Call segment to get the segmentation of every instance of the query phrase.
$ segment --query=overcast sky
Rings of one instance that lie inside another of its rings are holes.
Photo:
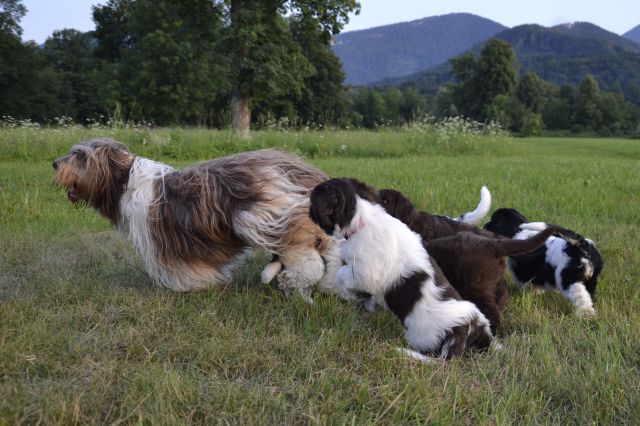
[[[362,10],[360,15],[352,17],[351,21],[343,31],[350,31],[456,12],[469,12],[493,20],[510,27],[526,23],[536,23],[546,26],[569,22],[582,21],[591,22],[617,34],[621,34],[640,24],[640,0],[538,0],[525,2],[521,0],[361,0]],[[24,28],[23,39],[42,43],[55,29],[72,28],[85,31],[93,29],[94,25],[91,16],[91,5],[107,3],[99,0],[22,0],[29,11],[20,24]]]

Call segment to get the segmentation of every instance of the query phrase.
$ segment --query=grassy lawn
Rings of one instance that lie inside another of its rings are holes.
[[[199,130],[79,129],[0,129],[0,424],[31,423],[161,423],[302,424],[427,423],[453,424],[568,423],[639,424],[640,409],[640,141],[605,139],[512,138],[426,131],[291,133],[258,133],[250,141],[239,141],[227,133]],[[501,341],[505,349],[428,366],[399,356],[394,348],[404,346],[401,323],[388,312],[364,313],[335,298],[316,293],[313,307],[296,298],[287,299],[272,286],[259,285],[259,272],[268,258],[258,252],[240,269],[231,285],[191,294],[176,294],[152,285],[132,247],[90,209],[71,207],[63,193],[52,186],[51,160],[82,139],[103,134],[127,142],[135,152],[178,166],[240,150],[279,146],[299,153],[331,176],[354,176],[375,186],[402,189],[421,209],[455,216],[476,206],[480,185],[487,184],[493,195],[493,207],[516,207],[531,219],[561,224],[594,239],[605,260],[596,302],[597,319],[576,319],[569,304],[557,294],[535,295],[513,289],[505,316],[506,335]]]

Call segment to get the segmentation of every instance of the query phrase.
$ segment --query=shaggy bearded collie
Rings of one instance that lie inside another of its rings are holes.
[[[135,155],[122,143],[108,139],[96,139],[80,143],[72,147],[67,155],[54,161],[55,183],[67,189],[67,197],[72,203],[86,202],[114,225],[131,240],[144,260],[148,272],[155,282],[175,291],[189,291],[228,281],[232,267],[248,248],[259,248],[278,256],[285,267],[278,277],[280,288],[286,291],[298,290],[310,301],[311,288],[323,277],[324,265],[321,254],[328,249],[331,240],[308,218],[309,194],[314,187],[327,178],[324,173],[306,164],[295,155],[275,150],[264,150],[237,154],[196,164],[181,170]]]

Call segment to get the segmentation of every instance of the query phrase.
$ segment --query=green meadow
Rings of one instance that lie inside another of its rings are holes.
[[[83,128],[0,129],[0,424],[351,424],[640,424],[640,141],[618,139],[510,138],[502,134],[455,128],[422,128],[377,131],[257,132],[249,139],[238,139],[228,132],[193,129]],[[53,186],[51,162],[80,140],[100,136],[112,137],[128,144],[135,153],[178,166],[245,150],[276,147],[296,152],[333,177],[353,176],[377,187],[401,189],[421,210],[454,216],[476,207],[481,185],[488,185],[493,197],[492,209],[515,206],[531,220],[541,220],[571,228],[594,240],[605,261],[596,299],[597,318],[577,319],[569,303],[556,293],[537,295],[511,286],[501,350],[467,356],[444,363],[422,364],[397,354],[396,347],[405,347],[402,324],[389,312],[365,313],[345,302],[316,292],[311,306],[297,297],[286,298],[272,285],[260,285],[259,274],[268,257],[262,253],[253,254],[237,272],[232,284],[183,295],[153,286],[132,246],[90,208],[71,206],[63,191]]]

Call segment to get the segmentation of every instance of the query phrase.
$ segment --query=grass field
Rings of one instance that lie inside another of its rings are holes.
[[[639,424],[640,416],[640,141],[606,139],[509,139],[505,137],[419,131],[291,133],[258,133],[249,141],[238,141],[228,133],[199,130],[0,129],[0,424],[33,423],[59,424],[94,423],[366,424],[370,423],[453,424]],[[51,161],[79,140],[106,134],[128,143],[135,152],[178,166],[240,150],[277,146],[298,152],[331,176],[354,176],[375,186],[401,188],[421,209],[454,216],[476,206],[480,185],[488,184],[493,196],[493,207],[515,206],[531,219],[561,224],[594,239],[606,260],[598,290],[596,319],[576,319],[569,304],[557,294],[536,295],[512,289],[505,317],[504,350],[431,365],[420,364],[397,355],[395,347],[404,346],[401,323],[388,312],[364,313],[333,297],[316,294],[313,307],[298,298],[286,299],[272,286],[259,285],[258,275],[267,257],[257,253],[238,272],[232,284],[193,294],[177,294],[153,286],[131,246],[90,209],[71,207],[63,192],[53,187]]]

